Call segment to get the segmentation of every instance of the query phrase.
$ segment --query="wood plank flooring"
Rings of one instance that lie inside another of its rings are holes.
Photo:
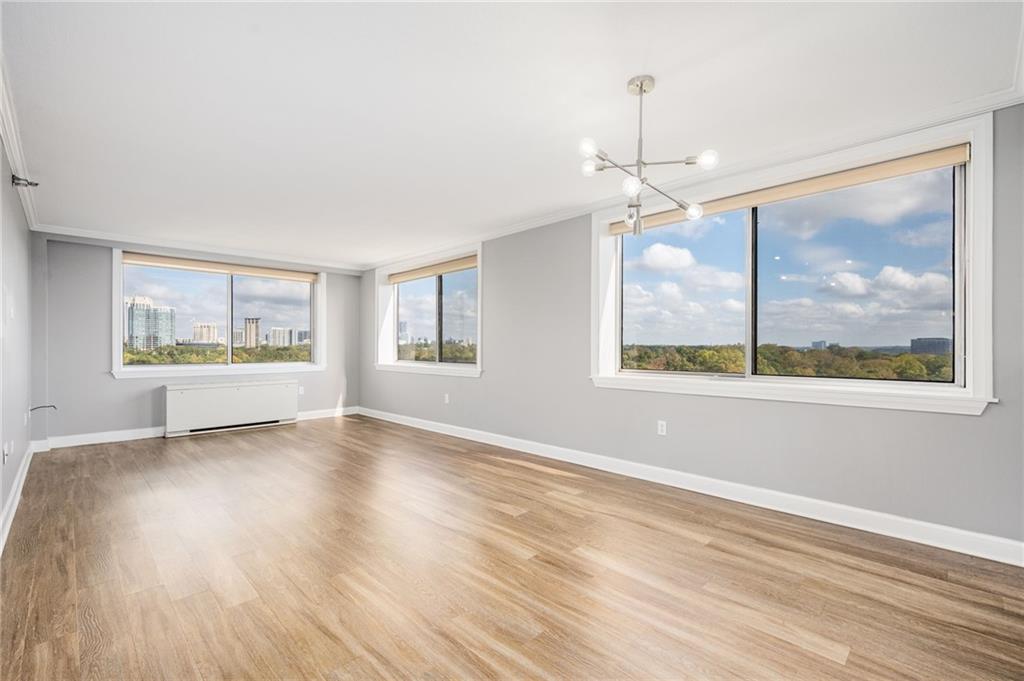
[[[3,679],[307,679],[323,681],[380,678],[465,679],[1024,679],[1024,570],[362,417],[344,417],[264,430],[69,448],[35,456],[0,568],[0,673]]]

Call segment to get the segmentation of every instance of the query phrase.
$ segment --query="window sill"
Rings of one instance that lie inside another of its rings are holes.
[[[469,365],[425,363],[397,362],[395,363],[378,363],[374,366],[379,370],[406,373],[441,375],[480,378],[481,372],[479,365]]]
[[[822,383],[811,385],[802,381],[755,378],[702,376],[680,377],[629,375],[591,376],[595,387],[719,397],[754,399],[925,412],[970,415],[981,415],[988,404],[997,402],[996,398],[973,395],[963,388],[952,386],[904,385],[870,385],[825,379],[806,379]]]
[[[238,364],[229,366],[221,365],[191,365],[159,366],[149,365],[145,366],[123,367],[112,370],[111,373],[115,379],[136,378],[160,378],[183,377],[275,374],[287,374],[326,371],[326,364],[297,363],[293,364],[275,363],[245,365]]]

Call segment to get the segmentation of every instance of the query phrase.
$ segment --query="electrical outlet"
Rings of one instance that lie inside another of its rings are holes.
[[[299,396],[304,395],[304,386],[301,386],[301,384],[298,388],[298,394],[301,395]]]
[[[665,436],[667,433],[667,425],[666,421],[662,420],[658,420],[656,423],[657,435],[661,436]]]
[[[444,404],[450,404],[450,397],[448,393],[444,393]]]
[[[3,457],[3,465],[6,465],[10,452],[11,447],[9,447],[8,443],[4,441],[2,453]]]

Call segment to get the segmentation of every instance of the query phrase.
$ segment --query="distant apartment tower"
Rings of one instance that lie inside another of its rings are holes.
[[[812,341],[811,345],[812,349],[817,350],[824,350],[828,348],[828,342],[824,340],[820,340],[818,341]]]
[[[155,306],[151,298],[142,296],[127,296],[125,300],[124,316],[125,342],[131,348],[137,350],[153,350],[162,346],[175,344],[175,307]]]
[[[249,348],[257,348],[260,344],[260,324],[261,318],[244,318],[244,347]]]
[[[911,340],[911,354],[918,354],[945,355],[952,353],[952,339],[948,338],[916,338]]]
[[[232,345],[236,347],[244,345],[244,330],[241,328],[235,328],[232,332]]]
[[[295,331],[295,344],[302,344],[310,342],[310,331],[307,329],[300,329]]]
[[[267,335],[267,339],[268,345],[277,347],[293,345],[294,334],[294,330],[290,328],[278,327],[271,327]]]
[[[218,329],[217,324],[204,322],[193,322],[192,339],[193,342],[209,343],[217,343],[217,333]]]

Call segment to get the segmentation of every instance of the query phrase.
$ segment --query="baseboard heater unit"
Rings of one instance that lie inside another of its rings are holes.
[[[166,385],[166,415],[165,438],[227,430],[271,426],[295,422],[297,418],[298,384],[296,380],[275,380],[238,383],[210,383],[179,385]]]

